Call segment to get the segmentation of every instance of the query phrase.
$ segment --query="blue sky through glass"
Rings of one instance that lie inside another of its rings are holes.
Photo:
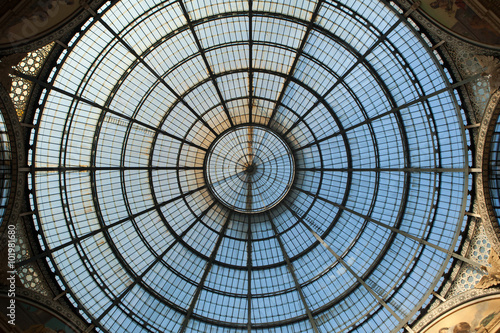
[[[102,17],[86,24],[67,52],[62,53],[52,83],[56,88],[44,94],[34,156],[37,217],[49,248],[63,247],[51,255],[70,294],[102,331],[123,332],[244,332],[250,327],[254,332],[391,332],[410,321],[435,286],[449,259],[447,253],[404,236],[408,234],[445,249],[453,249],[462,222],[463,196],[467,188],[467,161],[462,122],[452,90],[428,99],[421,98],[450,85],[421,35],[397,11],[380,1],[298,1],[292,4],[284,1],[123,1],[103,11]],[[291,148],[295,162],[295,179],[286,197],[271,209],[254,215],[232,211],[212,196],[204,172],[204,159],[213,141],[233,126],[249,124],[271,128]]]

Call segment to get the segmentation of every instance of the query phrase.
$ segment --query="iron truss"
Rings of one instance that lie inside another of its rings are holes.
[[[20,74],[43,89],[39,113],[34,117],[30,171],[33,196],[31,200],[36,226],[42,236],[42,252],[27,261],[46,258],[74,303],[99,331],[157,332],[257,331],[288,332],[390,332],[406,328],[436,286],[453,255],[464,217],[468,187],[467,143],[454,90],[465,82],[450,82],[429,46],[404,15],[384,1],[255,2],[251,0],[225,3],[185,1],[139,2],[116,1],[97,11],[85,8],[92,17],[58,54],[51,74],[43,80]]]

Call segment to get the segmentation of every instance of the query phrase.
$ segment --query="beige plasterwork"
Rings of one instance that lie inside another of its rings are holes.
[[[488,178],[489,151],[490,145],[491,135],[494,129],[500,109],[499,103],[500,97],[500,91],[496,90],[492,95],[485,110],[477,138],[475,164],[476,166],[481,168],[481,172],[476,176],[476,192],[478,203],[479,212],[487,235],[493,249],[498,253],[500,252],[500,229],[492,207],[489,193]]]
[[[438,323],[451,314],[476,303],[481,302],[500,299],[500,288],[492,288],[490,289],[473,289],[458,295],[448,300],[429,312],[418,322],[412,328],[415,333],[434,333],[432,329],[435,324]]]

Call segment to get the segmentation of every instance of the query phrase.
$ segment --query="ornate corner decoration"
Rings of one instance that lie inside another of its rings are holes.
[[[76,332],[83,332],[87,330],[89,325],[76,315],[73,310],[62,304],[60,302],[57,298],[48,297],[31,290],[17,286],[16,291],[16,299],[44,310],[60,320],[69,326]],[[0,290],[0,295],[7,295],[7,287],[1,285]]]
[[[483,276],[480,281],[476,284],[475,288],[481,289],[485,289],[490,288],[494,286],[500,285],[500,258],[498,254],[492,249],[490,252],[488,262],[491,266],[491,267],[482,266],[481,269],[485,270],[489,273]]]
[[[61,23],[44,31],[43,29],[38,35],[15,42],[0,45],[0,55],[7,55],[15,53],[29,52],[34,51],[52,42],[62,39],[69,34],[72,30],[76,28],[91,16],[81,5],[78,10],[70,15],[70,16]],[[87,0],[89,7],[96,10],[104,4],[107,0]],[[34,24],[29,22],[25,17],[23,17],[25,25],[29,26]],[[37,29],[35,25],[33,29]]]
[[[412,327],[413,331],[416,333],[422,332],[429,327],[429,324],[431,324],[437,319],[448,312],[456,308],[469,302],[477,299],[486,298],[489,296],[496,296],[500,295],[500,288],[491,288],[489,289],[473,289],[458,295],[452,298],[441,304],[433,310],[429,312],[419,321]]]

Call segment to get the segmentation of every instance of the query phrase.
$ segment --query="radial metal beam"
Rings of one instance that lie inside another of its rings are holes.
[[[76,237],[69,241],[50,249],[46,250],[27,259],[16,263],[16,267],[21,267],[25,265],[46,257],[57,251],[61,250],[66,247],[80,242],[86,239],[94,236],[102,232],[106,231],[130,220],[136,218],[141,215],[148,213],[185,197],[203,189],[207,186],[205,185],[198,188],[182,194],[176,197],[163,202],[129,216],[113,223],[106,225],[101,228],[95,230],[82,236]]]
[[[318,0],[317,4],[307,25],[306,30],[299,46],[297,50],[296,49],[296,54],[292,64],[288,72],[284,83],[282,88],[269,119],[267,125],[269,126],[275,115],[286,93],[287,88],[291,81],[291,77],[292,77],[295,71],[298,62],[303,52],[308,39],[318,15],[322,4],[324,0]]]
[[[205,270],[197,287],[195,291],[186,315],[184,319],[179,333],[183,333],[186,331],[188,323],[191,317],[202,290],[207,277],[210,272],[214,262],[228,226],[233,212],[230,212],[227,217],[222,227],[222,229],[210,256],[209,260],[205,266]]]
[[[214,182],[208,182],[208,179],[207,181],[207,185],[208,185],[212,188],[220,183],[236,177],[243,174],[246,171],[241,171],[237,173],[230,176],[226,177]]]
[[[41,172],[83,172],[88,171],[92,172],[99,171],[112,171],[135,170],[133,171],[142,170],[146,171],[155,170],[165,170],[169,171],[186,170],[203,170],[203,167],[180,167],[158,166],[149,166],[151,167],[143,166],[145,167],[139,166],[136,167],[132,166],[112,166],[106,167],[102,166],[98,167],[92,166],[69,166],[47,167],[36,167],[32,166],[28,171]]]
[[[227,118],[228,118],[231,127],[235,126],[234,125],[231,116],[228,109],[224,98],[219,87],[213,72],[206,56],[205,50],[202,46],[193,24],[186,9],[183,1],[179,0],[178,2],[180,6],[183,13],[184,17],[193,36],[199,52],[203,60],[209,76],[216,90],[216,92],[220,100]]]
[[[71,98],[78,101],[100,109],[106,112],[117,116],[121,118],[125,119],[130,122],[151,130],[155,132],[160,133],[168,137],[176,140],[183,143],[197,148],[204,151],[207,151],[207,149],[184,139],[176,136],[170,133],[143,122],[101,105],[95,102],[72,93],[64,90],[46,82],[44,82],[35,77],[16,71],[15,75],[26,80],[28,80],[46,89],[55,91]]]
[[[369,47],[365,53],[358,57],[354,64],[353,64],[345,71],[343,75],[339,77],[336,81],[322,96],[324,100],[338,85],[342,83],[345,79],[357,66],[365,61],[367,56],[386,39],[389,34],[401,23],[407,18],[405,17],[400,17],[385,33],[381,34],[371,47]],[[315,107],[319,105],[320,100],[318,100],[301,116],[295,121],[292,125],[282,136],[287,136],[287,134],[309,115],[309,113],[313,111]]]
[[[296,168],[297,171],[322,172],[395,172],[418,173],[427,173],[425,172],[434,173],[439,173],[458,172],[463,173],[468,171],[468,168],[426,168],[410,167],[408,168]]]
[[[174,239],[174,241],[158,256],[155,259],[140,275],[136,276],[133,282],[117,297],[113,301],[103,312],[97,319],[97,322],[100,322],[111,309],[115,306],[132,290],[135,285],[139,284],[146,275],[157,263],[161,261],[164,256],[178,243],[179,239],[182,239],[201,219],[215,204],[214,201],[210,206],[197,216],[195,220],[180,234],[178,239]]]
[[[343,134],[354,129],[395,113],[407,108],[413,105],[426,101],[433,97],[437,96],[445,92],[447,92],[469,83],[481,77],[481,74],[477,74],[468,78],[453,84],[446,86],[446,87],[424,96],[422,96],[412,101],[391,109],[378,115],[363,121],[330,135],[316,141],[295,149],[294,151],[301,150],[312,146],[335,137]],[[294,125],[300,123],[301,119],[299,118],[294,124]],[[318,101],[308,112],[313,110],[312,109],[320,102]],[[293,126],[283,135],[285,135],[294,127]]]
[[[148,69],[153,76],[166,87],[169,92],[189,110],[198,121],[199,121],[206,127],[217,137],[218,133],[196,112],[165,80],[165,79],[156,72],[153,67],[146,62],[119,34],[114,31],[114,30],[106,21],[102,20],[101,15],[97,14],[86,2],[82,2],[83,8],[87,10],[98,22],[104,26],[106,30],[107,30],[144,66]]]
[[[342,83],[349,74],[361,63],[365,62],[367,56],[387,38],[392,31],[401,23],[418,7],[414,5],[402,16],[384,33],[377,39],[374,43],[364,54],[357,58],[356,62],[341,76],[337,80],[322,96],[324,100],[338,85]],[[289,129],[285,132],[283,136],[285,136],[302,121],[308,116],[321,101],[319,100],[312,105],[308,111],[307,111],[295,121]]]
[[[398,107],[392,108],[392,109],[359,123],[350,127],[344,130],[347,131],[356,128],[384,117],[386,116],[407,108],[411,106],[428,100],[433,97],[437,96],[441,94],[455,89],[476,80],[481,77],[481,72],[461,81],[448,85],[444,88],[438,90],[429,94],[421,96],[413,101],[406,103]]]
[[[252,271],[253,267],[252,262],[252,238],[251,219],[249,214],[247,217],[247,277],[247,315],[248,319],[247,324],[247,329],[248,333],[251,333],[252,325]]]
[[[472,260],[440,246],[434,244],[428,241],[418,237],[410,234],[404,231],[377,220],[371,217],[344,206],[322,197],[314,194],[310,192],[299,188],[293,185],[293,188],[316,198],[329,204],[345,211],[353,214],[373,223],[379,226],[401,235],[407,238],[411,239],[420,244],[425,245],[444,253],[449,255],[464,262],[472,265],[476,267],[481,267],[480,264]]]
[[[416,333],[406,324],[404,325],[403,326],[408,333]]]
[[[295,270],[293,266],[287,253],[283,243],[279,235],[279,233],[268,210],[268,217],[272,228],[284,257],[287,265],[288,270],[292,277],[295,284],[297,290],[299,294],[309,320],[315,333],[319,333],[316,322],[308,305],[297,277],[295,273]]]
[[[253,93],[254,95],[253,84],[254,79],[253,76],[253,0],[248,0],[248,5],[249,9],[248,10],[249,28],[248,32],[249,36],[248,46],[249,44],[249,67],[248,71],[249,75],[249,87],[248,91],[249,97],[249,123],[252,124],[253,122]]]
[[[253,196],[252,189],[252,175],[247,175],[247,185],[246,204],[246,209],[248,212],[252,211]]]
[[[284,205],[299,221],[317,240],[318,242],[322,244],[349,273],[376,299],[379,304],[380,304],[394,316],[398,321],[402,320],[396,313],[362,278],[358,275],[354,271],[343,259],[343,258],[336,253],[307,223],[289,206],[285,202]]]

